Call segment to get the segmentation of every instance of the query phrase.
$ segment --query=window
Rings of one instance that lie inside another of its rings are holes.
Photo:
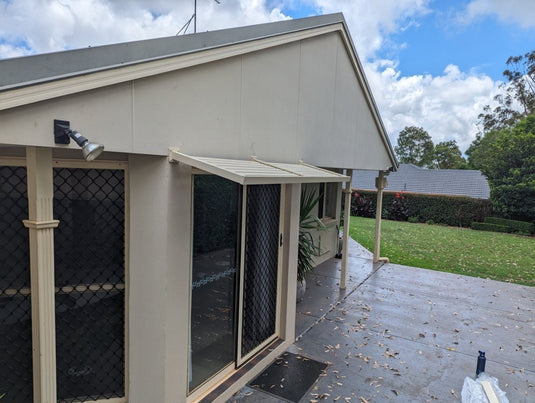
[[[338,183],[328,182],[330,183],[319,183],[319,188],[318,218],[323,219],[335,219],[336,217],[337,205]]]

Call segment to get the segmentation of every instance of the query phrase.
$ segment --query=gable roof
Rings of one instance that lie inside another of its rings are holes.
[[[234,57],[256,54],[260,51],[295,43],[303,43],[311,39],[337,34],[346,59],[341,67],[335,64],[345,74],[352,74],[356,85],[351,91],[339,90],[341,102],[359,92],[357,103],[362,102],[364,114],[348,118],[345,110],[340,112],[345,119],[340,125],[345,129],[344,145],[348,143],[347,138],[353,135],[351,149],[358,133],[375,137],[374,149],[376,153],[368,152],[366,161],[359,165],[371,169],[397,169],[397,162],[343,16],[338,13],[332,14],[221,30],[187,35],[153,39],[0,60],[0,111],[119,84],[126,83]],[[355,161],[362,161],[361,155],[353,154],[338,159],[348,161],[344,167],[358,167]],[[315,165],[329,166],[332,161],[319,159]],[[365,122],[365,125],[355,125],[356,121]],[[333,125],[333,130],[344,131]],[[380,159],[376,150],[380,150]],[[351,131],[351,124],[356,126]]]
[[[414,193],[451,195],[466,196],[479,199],[488,199],[490,196],[490,189],[486,178],[480,171],[476,170],[440,169],[427,169],[416,166],[412,164],[400,164],[397,172],[390,173],[387,177],[388,186],[384,189],[387,191],[400,191]],[[357,189],[370,190],[376,190],[375,185],[375,177],[377,177],[377,172],[364,170],[355,170],[353,176],[352,187]]]
[[[331,25],[339,23],[346,24],[342,13],[337,13],[293,20],[288,20],[186,35],[159,38],[55,52],[0,60],[1,69],[0,82],[0,91],[23,87],[56,80],[168,58],[252,41]]]

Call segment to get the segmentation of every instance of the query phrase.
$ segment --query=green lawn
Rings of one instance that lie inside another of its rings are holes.
[[[470,230],[471,229],[383,220],[381,238],[381,255],[389,258],[391,262],[399,264],[503,281],[531,286],[535,286],[535,238],[526,236]],[[368,249],[373,251],[375,219],[351,217],[350,236]]]

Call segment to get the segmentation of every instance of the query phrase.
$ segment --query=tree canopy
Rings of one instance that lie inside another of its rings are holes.
[[[395,151],[400,162],[403,163],[413,164],[422,167],[432,166],[434,145],[430,135],[421,127],[410,126],[404,128],[399,134]]]
[[[469,163],[473,168],[481,170],[488,179],[491,190],[491,197],[494,211],[503,217],[530,221],[535,220],[535,113],[521,120],[511,128],[492,131],[479,138],[469,149]]]
[[[498,130],[510,127],[523,118],[531,114],[535,113],[535,50],[522,55],[509,57],[506,63],[508,68],[502,73],[508,82],[501,85],[501,89],[505,90],[505,94],[499,94],[494,97],[494,101],[498,103],[493,109],[489,104],[483,108],[483,112],[479,116],[479,123],[485,133],[494,130]]]
[[[462,154],[455,140],[441,142],[435,145],[434,150],[434,167],[441,169],[461,169],[466,168],[466,160],[462,156]]]
[[[507,68],[503,73],[509,82],[501,87],[505,90],[505,94],[494,97],[498,104],[493,110],[488,104],[479,116],[482,130],[466,151],[469,167],[483,171],[489,182],[494,211],[504,217],[530,221],[535,219],[535,50],[522,55],[508,57]]]
[[[405,128],[400,132],[395,150],[400,162],[413,164],[420,167],[446,169],[462,169],[466,167],[466,163],[455,140],[441,142],[435,145],[427,131],[420,127],[411,126]]]

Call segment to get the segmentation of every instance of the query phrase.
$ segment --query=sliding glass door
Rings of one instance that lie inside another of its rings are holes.
[[[213,175],[195,175],[193,189],[193,239],[192,262],[190,350],[189,390],[191,391],[235,361],[236,349],[236,282],[239,265],[240,220],[241,186],[235,183]]]
[[[241,365],[276,337],[277,333],[279,262],[281,185],[263,185],[243,186],[215,175],[193,175],[193,240],[192,251],[189,392],[194,390],[223,370]]]

